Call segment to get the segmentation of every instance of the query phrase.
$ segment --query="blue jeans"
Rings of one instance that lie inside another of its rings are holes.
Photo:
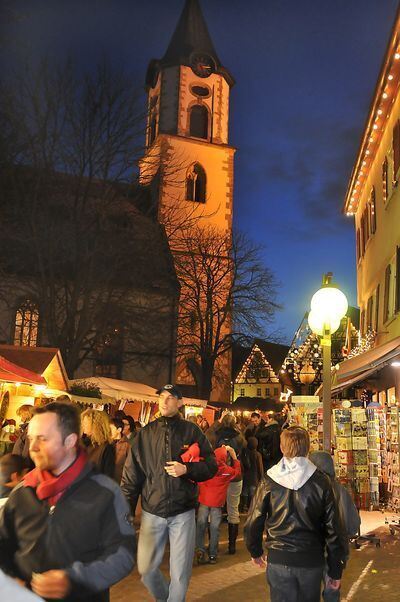
[[[154,598],[160,602],[184,602],[192,571],[192,567],[195,544],[195,509],[167,518],[162,518],[142,510],[140,532],[138,544],[138,570],[146,587]],[[167,540],[169,538],[170,548],[170,584],[159,569],[162,561]]]
[[[267,568],[267,580],[270,587],[270,594],[271,602],[319,602],[321,595],[321,587],[324,567],[309,568],[297,567],[268,563]]]
[[[208,518],[210,515],[210,530],[209,553],[210,556],[217,556],[218,551],[219,531],[222,515],[222,509],[220,508],[210,507],[200,504],[198,511],[196,535],[196,548],[201,551],[205,552],[205,534],[208,524]]]

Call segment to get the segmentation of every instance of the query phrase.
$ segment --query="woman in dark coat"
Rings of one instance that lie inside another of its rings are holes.
[[[108,476],[115,480],[115,448],[112,441],[109,416],[105,412],[93,409],[88,409],[83,412],[81,416],[82,432],[82,442],[90,461],[95,465],[99,472]]]

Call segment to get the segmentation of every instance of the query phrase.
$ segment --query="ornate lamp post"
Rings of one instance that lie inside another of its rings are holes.
[[[309,326],[314,333],[321,337],[321,344],[323,351],[323,446],[325,451],[331,453],[331,335],[338,330],[341,320],[346,314],[348,307],[348,303],[346,297],[331,281],[332,277],[332,272],[323,276],[323,283],[322,288],[317,291],[312,298],[311,303],[311,310],[308,317]]]

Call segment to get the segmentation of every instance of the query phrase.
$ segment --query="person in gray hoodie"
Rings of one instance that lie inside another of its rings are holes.
[[[340,589],[341,577],[348,551],[347,539],[344,535],[330,480],[308,459],[310,441],[308,432],[300,427],[290,427],[281,433],[281,448],[283,456],[280,462],[268,470],[265,478],[260,483],[252,502],[245,528],[245,542],[254,563],[262,569],[266,564],[263,554],[263,533],[265,528],[267,535],[266,545],[268,553],[267,578],[270,588],[271,602],[319,602],[325,564],[327,563],[326,587],[335,590]]]
[[[341,520],[346,532],[348,539],[354,538],[359,534],[360,524],[361,523],[359,514],[350,494],[343,485],[340,484],[336,478],[334,464],[332,456],[328,452],[322,451],[315,451],[310,454],[309,458],[316,467],[330,478],[338,509]],[[340,599],[340,590],[324,589],[323,598],[326,602],[338,602]]]

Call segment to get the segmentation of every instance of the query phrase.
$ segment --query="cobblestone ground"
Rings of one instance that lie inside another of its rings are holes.
[[[194,566],[193,573],[186,602],[198,601],[219,602],[226,600],[230,602],[240,601],[263,602],[270,600],[265,582],[265,572],[256,568],[250,562],[240,533],[238,543],[238,553],[234,556],[225,555],[227,544],[227,527],[222,525],[220,554],[217,565]],[[375,533],[381,535],[381,547],[377,548],[371,544],[366,544],[359,550],[352,550],[350,560],[343,578],[342,600],[358,602],[400,602],[400,535],[391,536],[387,528],[382,528]],[[153,600],[141,583],[136,570],[131,575],[112,589],[111,602],[149,602]],[[168,568],[167,554],[162,568],[167,574]]]

